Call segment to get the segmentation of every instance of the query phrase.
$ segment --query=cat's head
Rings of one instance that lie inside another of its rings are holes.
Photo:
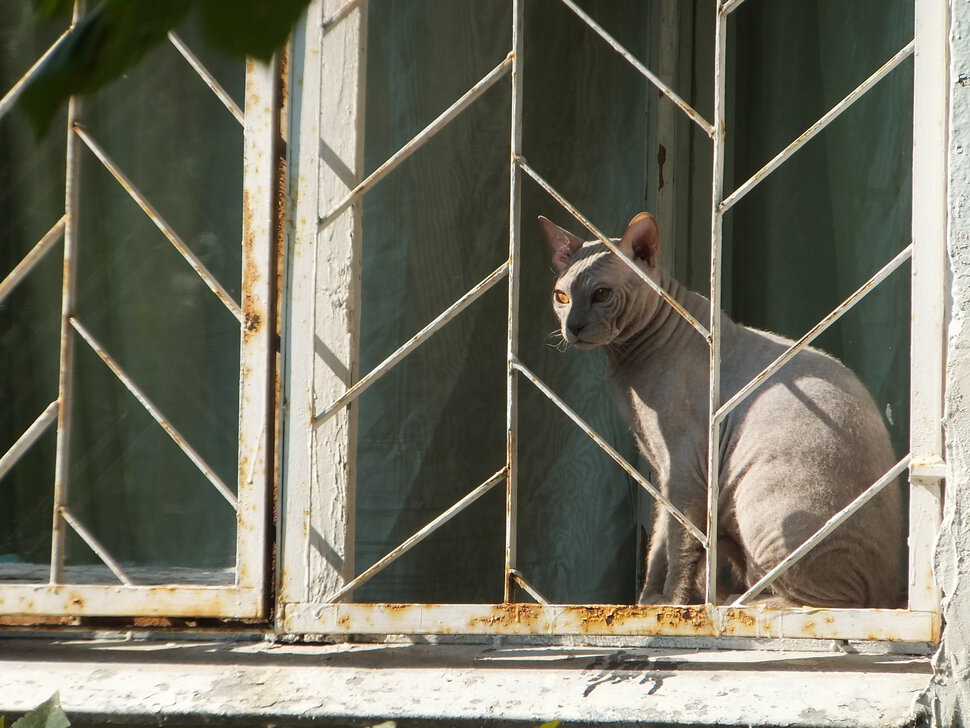
[[[586,242],[540,215],[539,221],[551,250],[553,268],[559,275],[553,294],[553,307],[560,321],[562,335],[566,342],[583,349],[623,342],[639,330],[654,314],[661,299],[643,280],[600,241]],[[656,278],[658,272],[659,232],[654,218],[647,213],[640,213],[632,219],[616,246],[651,277]]]

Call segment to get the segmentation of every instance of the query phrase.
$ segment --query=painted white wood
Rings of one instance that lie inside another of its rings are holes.
[[[363,77],[366,42],[366,2],[359,3],[347,11],[339,0],[314,1],[295,34],[290,90],[293,149],[288,162],[290,193],[295,202],[286,269],[283,359],[286,384],[284,419],[285,444],[279,602],[321,600],[353,577],[356,404],[352,403],[332,417],[313,425],[313,416],[344,393],[356,381],[358,372],[357,335],[359,324],[359,266],[362,223],[360,202],[353,203],[318,233],[318,219],[356,187],[363,177]]]

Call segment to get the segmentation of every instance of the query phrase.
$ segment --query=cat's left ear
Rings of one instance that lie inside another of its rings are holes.
[[[582,246],[583,242],[579,237],[560,227],[547,218],[540,215],[538,219],[552,254],[552,263],[556,273],[561,275],[570,265],[573,254]]]
[[[650,269],[655,267],[658,259],[660,243],[659,238],[659,230],[654,217],[645,211],[635,216],[628,225],[619,243],[619,248],[627,255],[632,258],[645,260]]]

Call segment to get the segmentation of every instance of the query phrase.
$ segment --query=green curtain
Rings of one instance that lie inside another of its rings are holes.
[[[238,419],[239,329],[237,320],[215,297],[166,238],[89,151],[82,148],[76,315],[228,486],[235,488]],[[136,567],[230,568],[235,560],[235,513],[161,428],[80,338],[76,338],[74,425],[71,441],[69,508],[119,562]],[[240,296],[242,129],[173,47],[166,42],[109,87],[84,101],[83,125],[237,301]],[[58,245],[0,308],[1,365],[7,374],[0,385],[0,449],[5,450],[57,394],[58,348],[62,245]],[[0,275],[5,275],[64,211],[66,115],[62,114],[44,138],[36,139],[17,106],[0,121]],[[54,450],[53,428],[0,483],[0,560],[45,564],[49,560]],[[28,4],[6,4],[0,8],[0,77],[6,90],[60,31],[37,27]],[[188,24],[179,31],[241,105],[245,65],[208,52]],[[66,555],[68,566],[100,563],[96,556],[71,530]]]

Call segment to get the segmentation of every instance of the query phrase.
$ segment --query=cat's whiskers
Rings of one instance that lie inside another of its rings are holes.
[[[564,352],[571,346],[562,334],[561,329],[557,328],[550,332],[546,337],[546,345],[555,349],[559,352]]]

